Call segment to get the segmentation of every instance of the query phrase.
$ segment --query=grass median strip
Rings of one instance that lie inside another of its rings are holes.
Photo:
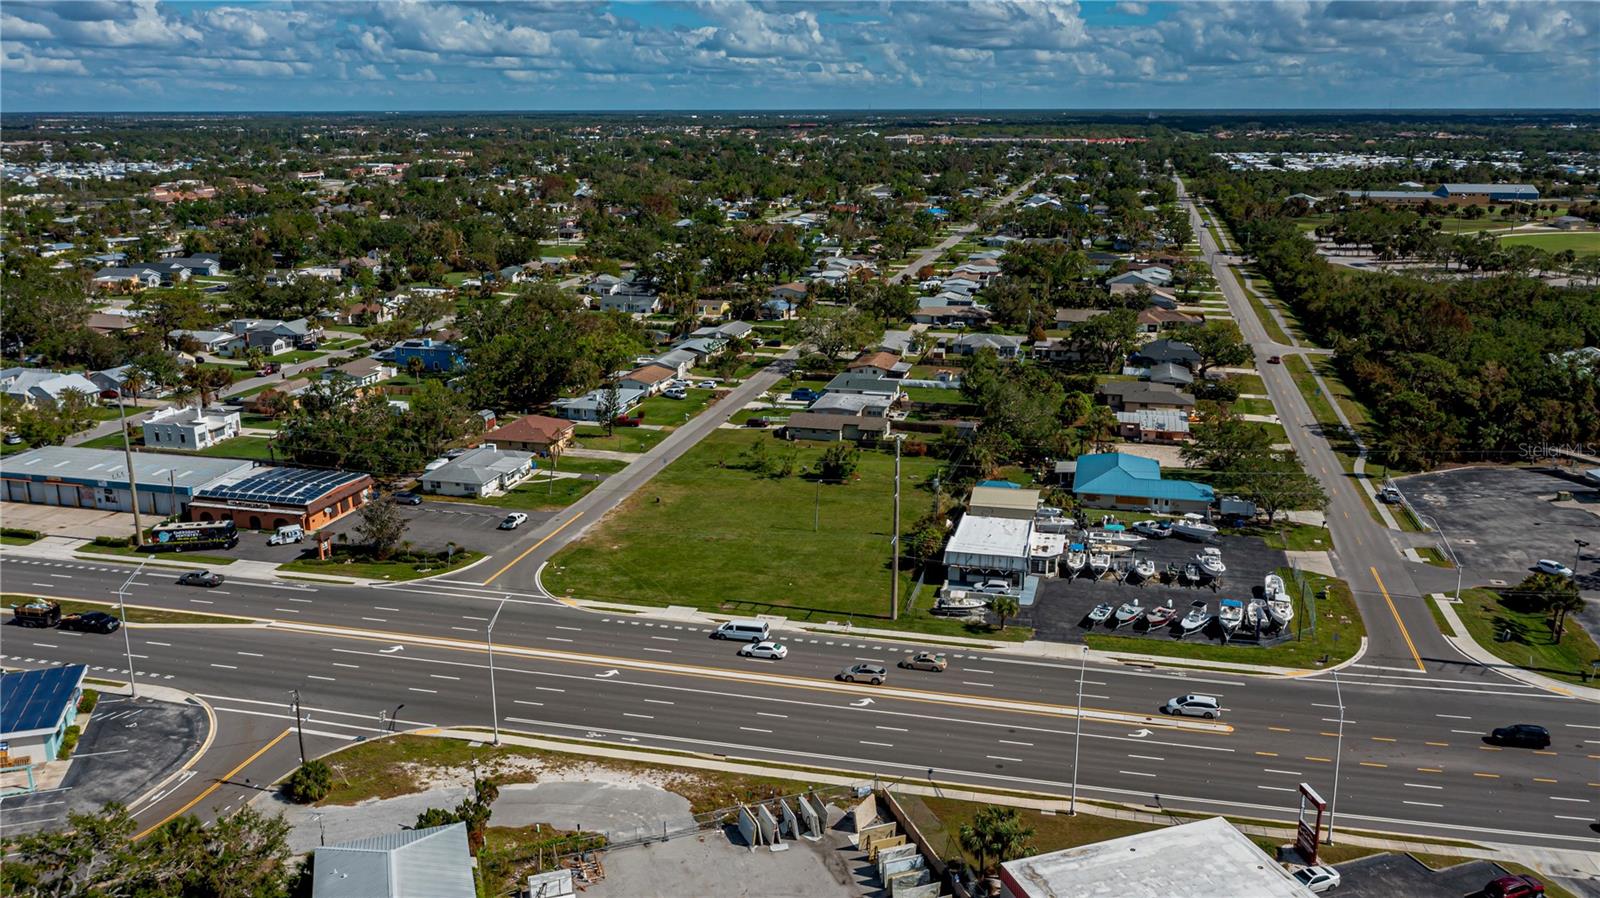
[[[230,557],[200,553],[181,552],[157,553],[139,550],[131,547],[111,546],[90,543],[76,548],[73,552],[120,556],[125,558],[148,559],[157,562],[162,560],[187,562],[215,566],[233,564],[237,559]]]

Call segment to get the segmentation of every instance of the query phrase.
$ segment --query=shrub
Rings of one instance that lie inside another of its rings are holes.
[[[0,528],[0,536],[37,540],[43,537],[42,532],[23,528],[8,527]]]
[[[77,710],[79,714],[91,714],[98,702],[99,694],[96,690],[89,689],[84,691],[79,701]]]
[[[332,782],[331,768],[324,762],[319,760],[310,760],[299,766],[284,784],[283,793],[289,800],[299,804],[309,804],[321,800],[327,796],[331,790]]]
[[[74,751],[79,740],[81,730],[79,726],[73,725],[66,728],[58,753],[58,760],[66,760],[70,758]]]
[[[131,546],[132,542],[131,537],[96,536],[92,541],[93,545],[120,548],[126,548]]]

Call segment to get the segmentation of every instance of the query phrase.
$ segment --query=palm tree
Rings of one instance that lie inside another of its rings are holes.
[[[958,841],[963,850],[977,858],[981,870],[991,870],[990,859],[997,865],[1027,855],[1032,849],[1030,841],[1035,831],[1024,824],[1017,809],[994,806],[988,806],[979,810],[969,823],[961,824],[958,833]]]
[[[1004,630],[1008,619],[1017,615],[1020,610],[1018,598],[1008,595],[997,595],[990,602],[990,610],[999,618],[999,629]]]
[[[1090,411],[1086,421],[1088,439],[1094,444],[1096,452],[1105,452],[1119,431],[1120,423],[1111,409],[1103,405],[1095,405]]]

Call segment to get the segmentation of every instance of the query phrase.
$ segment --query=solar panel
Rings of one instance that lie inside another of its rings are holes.
[[[58,724],[63,709],[84,676],[86,665],[79,664],[0,675],[0,732],[6,734],[53,728]]]
[[[294,468],[271,468],[233,483],[205,489],[197,493],[197,498],[304,505],[333,490],[358,481],[367,475],[361,473]]]

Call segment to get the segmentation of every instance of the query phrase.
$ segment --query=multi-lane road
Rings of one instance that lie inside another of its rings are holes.
[[[858,659],[893,663],[916,645],[827,633],[786,633],[792,654],[784,663],[741,659],[703,623],[579,611],[539,595],[434,583],[374,588],[231,580],[217,591],[175,587],[173,571],[147,568],[128,589],[130,604],[256,617],[262,625],[193,629],[132,627],[132,650],[140,681],[182,687],[206,698],[227,738],[211,748],[214,777],[151,807],[144,819],[152,823],[227,772],[229,781],[196,809],[225,809],[256,784],[281,776],[298,760],[287,693],[296,688],[307,709],[310,753],[390,729],[435,725],[489,726],[492,722],[484,627],[504,600],[495,634],[497,701],[502,729],[719,754],[975,786],[1022,788],[1063,795],[1070,789],[1080,670],[1084,702],[1079,783],[1082,796],[1287,819],[1302,780],[1332,796],[1335,764],[1340,769],[1337,815],[1343,827],[1571,848],[1600,846],[1590,827],[1600,809],[1600,723],[1593,707],[1464,663],[1423,672],[1401,665],[1360,664],[1332,677],[1289,679],[1149,669],[950,649],[951,669],[939,674],[895,670],[883,688],[841,684],[832,675]],[[5,632],[4,664],[19,667],[85,660],[99,677],[126,677],[122,639],[13,629]],[[104,599],[128,576],[120,565],[7,556],[0,570],[11,592],[41,582],[57,595]],[[1492,749],[1479,738],[1491,726],[1529,719],[1549,724],[1557,740],[1547,753]],[[1218,694],[1227,710],[1219,724],[1164,718],[1156,710],[1168,697],[1190,691]],[[1343,740],[1338,738],[1340,694],[1345,707]]]

